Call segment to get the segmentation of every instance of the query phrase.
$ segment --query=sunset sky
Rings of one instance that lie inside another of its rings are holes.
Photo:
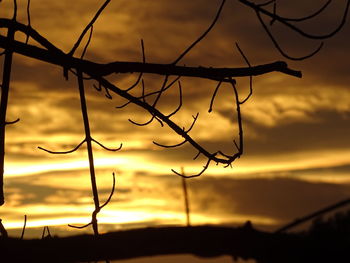
[[[190,66],[223,67],[246,67],[245,62],[235,46],[237,42],[253,66],[284,59],[291,68],[304,72],[302,80],[276,72],[254,78],[253,95],[242,107],[245,149],[243,156],[229,168],[213,164],[201,177],[188,180],[192,224],[242,224],[247,220],[264,229],[272,230],[298,217],[346,198],[350,196],[350,62],[349,49],[350,23],[346,24],[338,34],[325,42],[323,49],[315,56],[305,61],[289,61],[280,55],[260,25],[254,11],[236,1],[231,0],[226,3],[222,14],[213,31],[178,64]],[[21,118],[19,123],[7,127],[5,167],[5,204],[0,209],[0,217],[11,235],[19,235],[23,224],[24,215],[28,216],[26,237],[40,237],[43,226],[50,226],[51,233],[61,235],[83,233],[66,225],[89,223],[93,206],[87,160],[86,145],[70,155],[51,155],[38,149],[38,146],[57,151],[72,149],[85,138],[76,79],[71,73],[67,82],[64,78],[62,68],[15,54],[13,64],[7,121]],[[94,144],[94,151],[98,185],[102,202],[109,196],[112,183],[112,172],[116,173],[116,191],[110,204],[102,210],[98,217],[102,232],[136,227],[185,224],[181,179],[170,171],[184,169],[186,174],[198,173],[206,162],[204,158],[193,159],[197,152],[188,143],[177,149],[158,148],[152,141],[167,144],[177,144],[183,140],[167,127],[161,127],[157,121],[146,127],[134,126],[128,119],[140,122],[149,120],[150,114],[132,104],[120,110],[114,107],[126,102],[113,93],[113,100],[107,99],[104,93],[93,88],[94,81],[86,80],[86,84],[89,115],[93,137],[108,147],[118,147],[123,142],[122,151],[108,153]],[[221,1],[116,0],[111,2],[94,25],[94,34],[84,59],[103,63],[118,61],[142,61],[140,39],[144,40],[146,61],[154,63],[172,63],[211,23]],[[231,88],[223,86],[215,100],[213,112],[208,113],[210,99],[217,85],[216,81],[182,78],[183,106],[173,120],[188,128],[192,121],[192,114],[201,113],[191,135],[212,150],[236,151],[232,140],[238,139],[234,99]],[[30,8],[32,27],[63,51],[68,52],[103,1],[92,0],[60,1],[32,0]],[[272,29],[281,46],[292,56],[302,56],[315,49],[321,42],[305,39],[275,23]],[[321,16],[302,25],[310,32],[330,32],[340,23],[346,1],[335,1]],[[326,1],[307,1],[297,5],[294,1],[281,1],[278,11],[282,16],[301,17],[316,11]],[[160,109],[166,113],[172,112],[178,105],[178,90],[176,85],[161,98]],[[108,77],[115,85],[126,88],[136,80],[138,74],[123,74]],[[162,77],[148,74],[144,76],[146,91],[160,89]],[[0,17],[12,18],[12,1],[2,1],[0,5]],[[249,93],[249,79],[237,79],[237,87],[242,99]],[[18,20],[27,25],[25,0],[18,3]],[[24,42],[25,36],[17,33],[16,39]],[[133,93],[141,95],[142,90],[139,86]],[[0,29],[1,36],[6,34],[5,29]],[[81,53],[81,47],[76,53],[77,58]]]

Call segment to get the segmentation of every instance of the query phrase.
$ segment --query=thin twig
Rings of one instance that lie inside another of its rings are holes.
[[[218,10],[214,19],[210,25],[203,34],[192,43],[174,62],[170,63],[174,65],[176,64],[187,54],[193,49],[195,45],[196,45],[209,33],[216,23],[219,18],[224,5],[226,1],[227,0],[223,0]]]
[[[98,193],[95,173],[94,162],[92,147],[92,139],[91,135],[87,108],[84,89],[83,76],[82,72],[77,68],[78,80],[78,84],[80,97],[81,109],[84,125],[85,135],[85,139],[87,146],[89,165],[91,184],[92,190],[95,209],[92,214],[92,221],[91,221],[93,229],[95,235],[98,235],[98,231],[97,214],[100,210],[99,199]]]
[[[317,35],[315,34],[310,34],[304,31],[298,27],[290,23],[289,22],[288,17],[286,21],[283,17],[282,17],[270,12],[256,4],[252,2],[245,0],[239,0],[239,2],[253,9],[257,12],[262,13],[267,16],[277,21],[291,29],[292,31],[296,32],[302,36],[311,39],[326,39],[330,38],[340,31],[344,26],[345,25],[349,9],[350,4],[350,0],[347,0],[346,6],[344,9],[344,13],[341,19],[340,23],[335,29],[328,33],[324,34]]]
[[[218,91],[222,83],[222,81],[219,81],[217,85],[211,98],[210,105],[208,111],[209,113],[212,112],[213,106],[214,101]]]
[[[276,230],[275,233],[281,233],[291,229],[314,218],[322,215],[329,212],[334,211],[334,210],[344,206],[350,204],[350,199],[346,199],[336,203],[319,210],[316,211],[312,213],[297,219]]]
[[[113,152],[121,150],[121,149],[123,145],[122,142],[118,148],[109,148],[103,145],[103,144],[92,138],[91,137],[91,141],[95,142],[97,144],[104,149],[108,151],[113,151]]]
[[[83,140],[83,141],[79,143],[76,147],[70,150],[66,151],[52,151],[39,146],[37,148],[46,152],[53,154],[67,154],[77,151],[86,141],[86,139]]]
[[[87,32],[93,25],[100,15],[105,8],[109,3],[112,0],[106,0],[100,8],[92,19],[89,23],[84,29],[76,42],[71,50],[68,54],[68,55],[73,56],[74,54],[74,53],[79,46],[82,40]]]
[[[83,51],[80,58],[83,59],[83,57],[84,57],[88,47],[91,41],[93,32],[93,24],[90,28],[90,31],[87,43],[86,44],[84,47]]]
[[[253,92],[253,77],[251,76],[249,76],[249,93],[245,99],[240,102],[240,104],[244,104],[251,96]],[[238,50],[248,66],[251,67],[251,65],[248,59],[236,41],[236,46]]]
[[[153,140],[153,144],[154,144],[160,147],[167,148],[175,148],[181,146],[187,142],[187,140],[185,140],[177,144],[173,145],[166,145],[158,143],[154,141]]]
[[[24,215],[24,224],[22,230],[21,236],[20,239],[23,240],[26,226],[27,220],[27,215]]]
[[[298,57],[291,56],[286,53],[280,46],[280,45],[268,28],[262,18],[259,11],[256,11],[256,14],[263,28],[273,43],[275,47],[280,53],[283,56],[288,59],[298,61],[307,59],[313,56],[319,52],[323,46],[324,43],[322,41],[320,44],[315,50],[306,55]]]
[[[31,27],[31,23],[30,10],[30,0],[27,0],[27,6],[26,11],[27,13],[28,27]],[[29,38],[29,34],[26,34],[26,38],[25,43],[28,44]]]
[[[114,172],[112,173],[113,179],[113,180],[111,192],[108,198],[102,206],[100,206],[100,210],[101,209],[104,207],[110,202],[115,190],[115,185],[116,181],[115,178],[115,174]]]
[[[179,91],[179,104],[177,108],[171,113],[167,116],[169,118],[174,115],[181,109],[182,105],[182,88],[181,83],[182,82],[178,81]]]

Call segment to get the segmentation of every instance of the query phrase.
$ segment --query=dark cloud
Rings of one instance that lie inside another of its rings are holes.
[[[233,216],[242,214],[248,216],[264,216],[276,219],[282,222],[290,221],[341,200],[347,198],[350,190],[349,185],[317,184],[308,182],[290,179],[259,179],[239,180],[224,178],[200,178],[202,179],[190,181],[188,186],[191,190],[191,205],[196,212],[228,214]]]

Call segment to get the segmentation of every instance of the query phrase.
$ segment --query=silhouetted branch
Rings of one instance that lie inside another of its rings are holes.
[[[142,78],[143,74],[143,72],[140,72],[137,79],[134,84],[133,84],[127,89],[125,90],[128,91],[129,91],[136,87],[139,83]],[[142,62],[145,63],[146,63],[146,61],[145,52],[143,39],[141,39],[141,44],[142,58]]]
[[[326,207],[322,209],[316,211],[312,213],[297,219],[276,230],[275,233],[279,233],[284,232],[297,226],[311,220],[324,214],[335,210],[346,205],[350,204],[350,199],[344,199],[346,200],[341,200],[341,201]]]
[[[100,209],[101,209],[107,205],[110,201],[114,193],[115,189],[115,180],[116,182],[115,178],[115,174],[114,172],[112,173],[113,179],[113,180],[111,192],[109,196],[105,202],[101,207],[100,205]]]
[[[187,142],[186,140],[183,141],[177,144],[173,145],[166,145],[158,143],[154,141],[153,142],[154,144],[160,147],[167,148],[175,148],[181,146]]]
[[[199,116],[199,112],[197,112],[196,116],[193,116],[192,114],[193,121],[189,128],[186,130],[185,129],[184,127],[183,130],[185,133],[189,133],[191,131],[195,124]]]
[[[280,45],[268,28],[262,18],[259,11],[256,11],[256,14],[262,26],[269,37],[273,43],[276,49],[285,57],[291,60],[300,61],[300,60],[304,60],[313,56],[319,52],[323,46],[323,42],[321,42],[319,46],[313,51],[306,55],[300,57],[296,57],[288,55],[280,46]]]
[[[27,220],[27,215],[24,215],[24,224],[22,230],[20,239],[23,240],[26,226]]]
[[[215,100],[217,93],[222,83],[222,81],[219,81],[217,85],[211,98],[210,105],[208,111],[209,113],[212,112],[214,100]]]
[[[17,30],[25,33],[28,32],[32,38],[42,45],[51,49],[50,51],[14,40],[15,41],[7,40],[5,36],[0,36],[0,47],[5,49],[7,41],[10,44],[14,52],[33,58],[53,64],[70,68],[77,68],[90,75],[89,72],[94,72],[94,75],[102,77],[114,73],[127,73],[140,72],[153,74],[194,77],[208,79],[216,80],[220,81],[228,77],[242,77],[263,75],[272,72],[280,72],[284,74],[297,77],[301,77],[301,72],[295,70],[289,69],[285,62],[279,61],[261,65],[249,67],[235,68],[222,68],[200,67],[176,66],[177,65],[134,62],[114,62],[105,64],[101,64],[68,56],[54,46],[32,29],[29,29],[25,26],[16,22],[15,24],[10,20],[0,18],[0,28],[12,26]]]
[[[83,59],[83,57],[84,57],[88,47],[91,41],[93,32],[93,25],[91,25],[90,30],[90,31],[87,43],[86,44],[84,47],[83,51],[80,58]]]
[[[13,27],[8,28],[7,36],[4,40],[3,46],[1,47],[5,49],[5,56],[3,66],[3,70],[1,88],[0,113],[0,207],[5,203],[4,196],[3,188],[4,182],[4,169],[5,147],[5,136],[6,116],[10,85],[13,54],[13,50],[11,44],[11,43],[15,38],[15,31]],[[14,0],[14,10],[13,21],[15,21],[17,13],[17,4],[16,0]]]
[[[52,154],[67,154],[72,153],[78,150],[84,143],[85,141],[86,143],[86,139],[83,140],[83,141],[79,143],[76,147],[70,150],[66,151],[52,151],[39,146],[37,148],[44,151],[49,153]]]
[[[87,26],[86,26],[76,42],[71,50],[68,54],[69,56],[73,56],[74,54],[74,53],[79,46],[82,40],[87,32],[93,25],[102,12],[109,3],[112,0],[106,0],[100,8],[92,19]]]
[[[83,79],[83,72],[77,69],[78,77],[78,85],[80,97],[80,102],[82,115],[83,119],[85,135],[85,139],[87,146],[89,165],[91,184],[95,209],[92,214],[92,221],[91,221],[94,233],[96,236],[100,233],[98,231],[97,214],[100,210],[99,198],[98,193],[95,173],[93,153],[92,148],[92,143],[91,145],[92,139],[90,129],[88,114],[87,109]]]
[[[90,223],[80,226],[79,226],[68,224],[69,227],[78,229],[82,229],[87,227],[93,224],[91,223],[93,222],[88,222]]]
[[[291,18],[283,17],[279,16],[279,18],[285,20],[283,21],[296,22],[303,22],[303,21],[311,19],[317,16],[323,12],[328,6],[332,1],[333,0],[328,0],[320,9],[315,12],[307,16],[302,17],[298,18]]]
[[[226,1],[227,0],[223,0],[218,10],[214,19],[210,25],[205,32],[190,45],[173,63],[170,64],[176,64],[187,54],[193,49],[195,45],[199,43],[211,30],[214,26],[219,18],[224,5]]]
[[[182,105],[182,90],[181,83],[179,80],[178,84],[179,88],[179,104],[177,108],[171,113],[167,116],[169,118],[174,115],[181,109]]]
[[[208,168],[210,164],[210,162],[213,160],[210,158],[208,158],[207,162],[203,167],[203,168],[199,173],[191,175],[186,175],[181,172],[182,173],[180,173],[173,169],[170,170],[175,174],[184,178],[192,178],[201,176]]]
[[[249,1],[245,0],[239,0],[239,2],[253,9],[258,13],[262,13],[267,16],[279,22],[294,31],[300,34],[301,36],[312,39],[325,39],[329,38],[333,36],[342,29],[346,21],[346,20],[348,13],[350,2],[350,0],[348,0],[344,9],[344,13],[341,19],[341,21],[339,25],[332,31],[328,33],[316,35],[317,34],[310,34],[304,31],[298,27],[288,22],[292,20],[289,18],[285,19],[276,14],[270,12],[260,6],[259,5]],[[323,11],[322,9],[321,12]]]
[[[245,99],[241,101],[240,100],[240,104],[244,104],[251,96],[253,92],[253,77],[251,76],[249,76],[249,93]],[[235,43],[238,50],[248,66],[251,67],[251,65],[248,59],[242,50],[239,46],[237,42]]]
[[[119,151],[122,147],[122,142],[119,147],[114,149],[113,148],[109,148],[105,146],[96,140],[92,138],[90,139],[104,149],[108,151],[114,151],[112,152]]]
[[[11,125],[16,123],[20,121],[20,120],[18,117],[17,119],[13,121],[8,121],[10,122],[6,121],[5,124],[6,125]]]
[[[26,10],[28,23],[28,27],[31,27],[31,23],[30,10],[30,0],[27,0],[27,6]],[[29,40],[29,36],[27,33],[25,43],[27,44]]]
[[[17,8],[18,10],[17,4],[17,0],[13,0],[13,6],[14,4],[13,13],[13,18],[11,18],[15,21],[17,18]]]

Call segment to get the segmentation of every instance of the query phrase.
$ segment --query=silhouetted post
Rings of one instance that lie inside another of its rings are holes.
[[[187,187],[186,178],[184,177],[182,177],[182,183],[183,191],[184,195],[185,207],[186,218],[187,226],[190,226],[190,212],[188,196]],[[181,169],[182,174],[185,175],[183,166]]]

